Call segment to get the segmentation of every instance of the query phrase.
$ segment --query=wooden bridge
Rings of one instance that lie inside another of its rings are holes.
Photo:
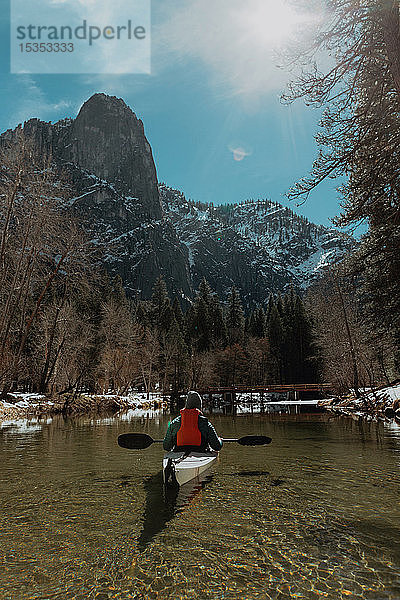
[[[306,402],[310,403],[310,395],[312,399],[311,403],[316,405],[318,402],[317,398],[321,399],[327,396],[327,393],[334,391],[331,383],[301,383],[299,384],[273,384],[263,385],[211,386],[202,388],[198,390],[207,406],[210,407],[216,403],[226,407],[231,406],[233,411],[237,403],[239,394],[250,394],[250,398],[245,399],[245,404],[249,403],[252,405],[254,401],[262,403],[261,405],[274,403],[274,398],[268,398],[268,394],[282,394],[286,395],[285,401],[280,399],[278,403],[299,404]]]
[[[333,385],[329,383],[301,383],[297,384],[277,384],[255,385],[210,386],[196,389],[201,395],[206,406],[210,409],[214,406],[227,407],[234,411],[238,401],[238,394],[250,394],[250,397],[243,401],[251,405],[255,402],[260,402],[261,406],[274,403],[282,404],[286,403],[291,405],[304,403],[316,405],[318,403],[317,396],[321,399],[327,395],[327,393],[333,391]],[[184,398],[187,394],[183,391],[171,397],[171,408],[175,406],[181,408],[184,404]],[[267,394],[285,394],[287,399],[276,401],[268,398]],[[310,394],[314,395],[310,400]],[[254,399],[253,395],[258,397]]]
[[[198,390],[201,395],[224,395],[228,393],[232,394],[243,393],[256,393],[260,394],[273,393],[304,392],[308,392],[325,393],[333,390],[332,384],[328,383],[302,383],[300,384],[270,384],[261,386],[257,385],[254,386],[248,385],[224,386],[226,387],[215,386],[205,387]]]

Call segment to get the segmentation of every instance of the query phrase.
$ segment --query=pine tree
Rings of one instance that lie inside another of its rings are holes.
[[[162,276],[160,275],[154,284],[152,296],[151,301],[155,310],[153,311],[160,315],[164,309],[165,305],[169,299],[168,294],[167,288],[164,280]]]
[[[212,341],[212,327],[209,309],[204,298],[200,296],[196,299],[194,310],[195,310],[195,323],[197,335],[196,338],[196,347],[199,352],[207,351],[210,349]]]
[[[297,295],[296,299],[294,316],[295,318],[295,330],[297,341],[298,352],[297,367],[297,371],[294,376],[298,382],[313,382],[318,381],[318,364],[316,360],[316,347],[311,320],[306,312],[304,304],[301,298]]]
[[[227,343],[227,329],[222,307],[219,299],[217,294],[213,294],[210,304],[210,314],[212,325],[212,338],[213,348],[224,348]]]
[[[267,305],[266,316],[266,320],[267,324],[269,322],[272,310],[275,304],[274,297],[272,293],[269,296]]]
[[[182,330],[183,326],[183,318],[184,320],[182,309],[180,304],[177,298],[175,296],[172,306],[175,318],[180,329]]]
[[[211,288],[209,284],[205,278],[204,277],[200,283],[198,293],[198,297],[203,299],[207,308],[208,310],[209,308],[211,303],[212,297],[212,292]]]
[[[168,330],[162,337],[161,344],[161,348],[159,360],[159,369],[163,384],[163,389],[165,393],[171,391],[175,394],[184,388],[188,378],[189,372],[189,359],[188,350],[185,343],[179,325],[174,317]]]
[[[291,288],[289,293],[284,296],[283,303],[283,312],[282,317],[283,333],[282,358],[283,378],[286,383],[295,383],[297,379],[298,367],[299,339],[297,338],[295,310],[296,300],[293,288]]]
[[[188,347],[192,347],[194,341],[197,336],[197,330],[195,310],[192,303],[187,310],[184,316],[184,335],[185,341]]]
[[[252,337],[256,337],[256,317],[255,312],[256,314],[256,309],[254,309],[249,316],[246,317],[245,330],[245,332],[249,334]]]
[[[284,313],[287,314],[291,314],[294,312],[296,301],[296,295],[293,286],[291,285],[289,292],[289,293],[285,294],[283,301]]]
[[[136,322],[144,327],[150,327],[152,320],[152,307],[150,302],[146,301],[138,301],[134,309],[134,318]]]
[[[154,284],[152,297],[151,301],[152,305],[152,324],[161,332],[167,332],[171,325],[174,315],[165,282],[161,275]]]
[[[259,305],[252,312],[250,316],[249,323],[249,330],[250,336],[259,338],[263,338],[265,335],[266,322],[265,315],[263,308]]]
[[[283,327],[283,342],[282,351],[283,379],[287,383],[315,382],[318,378],[318,366],[315,360],[316,349],[312,331],[312,326],[311,321],[306,313],[304,305],[300,297],[295,294],[292,287],[290,292],[286,294],[283,302],[284,312],[282,321]]]
[[[272,360],[274,364],[273,369],[275,381],[278,383],[283,383],[283,375],[282,354],[284,338],[284,334],[282,320],[276,305],[274,305],[271,310],[270,316],[267,327],[267,336],[269,341]]]
[[[230,295],[228,299],[228,306],[226,318],[226,323],[228,334],[228,341],[230,345],[243,342],[244,332],[244,314],[241,301],[238,290],[233,286],[231,289]]]
[[[280,293],[278,293],[275,303],[275,305],[281,318],[283,317],[284,309],[283,305],[283,301],[282,297]]]
[[[252,312],[250,316],[248,315],[245,316],[244,331],[244,335],[246,340],[249,337],[250,333],[250,325],[251,315],[254,313]]]
[[[186,331],[190,341],[199,352],[205,352],[210,349],[213,341],[212,320],[212,291],[207,281],[203,278],[201,282],[194,302],[189,313],[188,311],[186,322]]]

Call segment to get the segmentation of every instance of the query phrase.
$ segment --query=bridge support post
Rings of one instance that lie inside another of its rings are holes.
[[[211,415],[213,412],[213,398],[211,392],[209,392],[207,393],[208,401],[208,410]]]
[[[169,399],[170,411],[173,412],[180,409],[184,406],[185,402],[180,393],[178,392],[174,392],[176,393],[171,393]]]
[[[230,403],[230,394],[229,392],[225,392],[223,395],[223,414],[226,414],[227,412],[227,407],[229,401]]]
[[[223,395],[223,414],[234,414],[236,409],[236,393],[233,391],[229,392],[225,392]]]

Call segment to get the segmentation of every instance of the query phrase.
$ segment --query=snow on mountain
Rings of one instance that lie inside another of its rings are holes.
[[[176,230],[177,236],[186,249],[192,281],[194,289],[205,276],[214,290],[225,297],[232,285],[238,287],[245,303],[263,302],[270,292],[285,291],[292,283],[298,290],[304,290],[320,276],[323,267],[346,254],[356,244],[352,237],[335,229],[313,224],[305,218],[298,215],[288,208],[270,200],[249,200],[242,203],[216,206],[192,202],[180,192],[161,183],[159,187],[164,211]]]
[[[324,265],[341,256],[355,244],[352,238],[334,229],[315,225],[279,204],[270,200],[248,201],[240,204],[215,206],[191,202],[180,192],[158,182],[151,147],[145,135],[142,122],[122,99],[104,94],[95,94],[84,103],[75,119],[67,119],[54,123],[32,119],[0,135],[0,147],[6,148],[18,143],[22,132],[39,155],[51,156],[55,165],[69,181],[72,198],[67,201],[66,207],[74,216],[78,216],[90,238],[101,248],[103,264],[112,275],[120,274],[127,294],[132,297],[150,298],[155,281],[162,274],[171,295],[184,299],[192,298],[202,278],[206,278],[217,293],[224,299],[233,285],[239,289],[244,303],[248,305],[265,301],[270,292],[285,291],[291,284],[302,291],[318,277]]]

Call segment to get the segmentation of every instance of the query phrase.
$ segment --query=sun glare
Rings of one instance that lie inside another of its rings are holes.
[[[274,0],[255,0],[254,2],[247,4],[246,9],[243,9],[238,17],[240,19],[242,28],[245,36],[251,39],[254,44],[258,46],[275,47],[285,43],[307,19],[287,3]]]

